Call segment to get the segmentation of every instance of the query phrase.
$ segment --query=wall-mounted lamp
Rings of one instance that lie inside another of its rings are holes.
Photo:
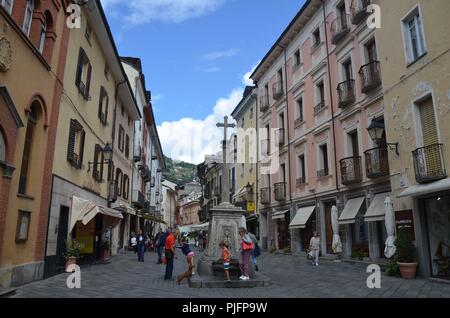
[[[385,127],[384,120],[378,120],[374,118],[371,123],[369,127],[367,129],[370,136],[373,141],[378,144],[385,145],[396,152],[397,156],[399,156],[399,143],[387,143],[385,137],[384,139],[385,131]]]
[[[88,172],[90,172],[91,164],[93,167],[94,163],[96,165],[103,165],[108,164],[110,163],[112,159],[113,151],[109,143],[107,143],[102,151],[104,160],[103,162],[99,162],[95,163],[96,162],[88,162]]]

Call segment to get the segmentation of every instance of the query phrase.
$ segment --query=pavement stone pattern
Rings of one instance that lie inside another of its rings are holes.
[[[132,252],[125,252],[114,257],[110,263],[106,264],[88,265],[81,268],[81,289],[69,289],[66,285],[66,281],[70,274],[65,273],[20,287],[11,298],[149,298],[450,298],[450,284],[437,282],[424,278],[409,280],[386,276],[382,272],[380,289],[369,289],[366,285],[367,276],[366,267],[360,264],[339,263],[323,260],[318,267],[313,266],[304,257],[288,255],[264,253],[258,259],[260,271],[271,279],[271,285],[267,287],[247,288],[189,288],[187,280],[179,286],[175,280],[167,281],[163,280],[165,265],[156,265],[157,255],[153,252],[145,253],[145,263],[137,262],[137,256]],[[184,255],[178,255],[174,268],[174,277],[186,269],[186,261]]]

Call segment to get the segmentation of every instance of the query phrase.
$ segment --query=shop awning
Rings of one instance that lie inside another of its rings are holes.
[[[309,207],[305,207],[299,208],[294,218],[290,224],[290,226],[289,224],[290,229],[296,229],[305,228],[307,222],[311,216],[315,209],[315,206],[307,206]]]
[[[140,215],[138,216],[146,220],[152,221],[156,223],[166,224],[167,223],[163,220],[157,217],[150,215]]]
[[[119,219],[123,219],[122,213],[116,210],[99,205],[91,201],[86,200],[73,196],[72,199],[72,205],[70,222],[69,229],[69,233],[72,231],[78,221],[81,221],[84,225],[88,224],[98,213]]]
[[[340,216],[338,220],[339,224],[350,224],[355,223],[355,220],[358,213],[365,199],[365,197],[359,197],[357,198],[349,199],[346,204],[343,211]]]
[[[403,197],[410,196],[415,197],[423,195],[425,195],[437,192],[446,191],[450,189],[450,178],[445,179],[426,184],[420,184],[409,187],[399,194],[398,197]]]
[[[376,194],[370,205],[365,215],[365,221],[369,222],[374,221],[383,221],[385,217],[385,210],[384,203],[389,193]]]
[[[278,219],[284,219],[286,213],[290,211],[289,210],[286,210],[282,211],[278,211],[273,214],[272,217],[273,220]]]

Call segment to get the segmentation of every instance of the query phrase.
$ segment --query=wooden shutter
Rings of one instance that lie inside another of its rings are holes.
[[[89,62],[87,74],[87,79],[85,93],[85,99],[87,100],[89,99],[90,87],[91,79],[92,67],[90,63]]]
[[[104,88],[103,85],[100,89],[99,103],[98,110],[98,118],[103,122],[102,120],[103,106]]]
[[[104,123],[106,126],[108,119],[108,114],[109,100],[109,96],[107,94],[106,89],[105,91],[106,99],[104,107]]]
[[[79,154],[78,168],[80,169],[82,168],[84,152],[85,134],[86,134],[84,130],[82,130],[81,133],[80,145]]]
[[[100,145],[96,144],[95,146],[94,155],[94,161],[93,174],[93,178],[98,181],[99,179],[99,171],[98,169],[99,157],[101,149]]]
[[[78,61],[76,74],[76,78],[75,83],[77,87],[80,87],[81,78],[85,55],[84,49],[80,47]]]
[[[439,143],[435,115],[434,110],[432,98],[430,98],[420,103],[419,107],[420,111],[421,123],[422,128],[423,144],[424,147]]]
[[[130,140],[129,135],[126,135],[125,148],[125,155],[128,160],[129,157],[129,148]]]
[[[75,164],[74,160],[75,148],[76,128],[75,129],[76,123],[76,121],[72,119],[71,119],[70,123],[69,132],[68,146],[67,155],[67,159],[71,164]]]

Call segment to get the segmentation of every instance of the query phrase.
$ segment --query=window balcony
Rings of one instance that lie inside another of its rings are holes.
[[[269,96],[265,95],[260,97],[260,112],[262,113],[264,113],[268,110],[270,105],[269,100]]]
[[[280,182],[282,183],[277,183],[274,185],[275,199],[277,201],[285,201],[286,199],[286,182]]]
[[[367,7],[371,4],[371,0],[353,0],[351,4],[350,10],[351,14],[351,20],[354,25],[359,25],[369,14],[367,11]]]
[[[267,188],[261,188],[260,193],[260,198],[261,204],[266,204],[264,205],[270,204],[271,200],[271,188],[269,187]]]
[[[296,186],[299,187],[305,184],[306,184],[306,178],[304,177],[298,177],[296,180]]]
[[[339,44],[345,37],[349,34],[350,30],[347,20],[348,20],[348,16],[346,15],[344,16],[339,16],[333,21],[331,25],[332,43],[335,45]]]
[[[389,175],[388,149],[387,146],[382,146],[368,150],[364,153],[366,162],[366,173],[368,178],[376,178]]]
[[[144,208],[145,202],[145,198],[142,192],[135,189],[134,189],[132,193],[132,204],[136,207],[140,209]]]
[[[322,111],[322,110],[326,108],[325,103],[325,101],[320,101],[314,108],[314,112],[316,115]]]
[[[354,103],[356,99],[355,96],[355,81],[353,80],[348,80],[339,84],[337,88],[339,101],[339,106],[340,108],[344,108]]]
[[[371,91],[376,88],[380,87],[382,82],[381,81],[381,77],[380,62],[378,61],[374,61],[362,66],[359,72],[360,77],[361,79],[362,89],[362,93],[367,93]]]
[[[357,157],[353,157],[345,158],[340,161],[341,171],[342,184],[345,185],[350,185],[362,182],[361,159],[360,155]]]
[[[284,88],[283,81],[276,81],[278,82],[274,83],[272,87],[273,97],[275,100],[279,100],[284,94]]]
[[[413,158],[416,177],[416,181],[419,183],[426,183],[435,181],[443,179],[447,177],[447,174],[445,168],[443,145],[441,144],[435,144],[417,149],[413,152]]]

